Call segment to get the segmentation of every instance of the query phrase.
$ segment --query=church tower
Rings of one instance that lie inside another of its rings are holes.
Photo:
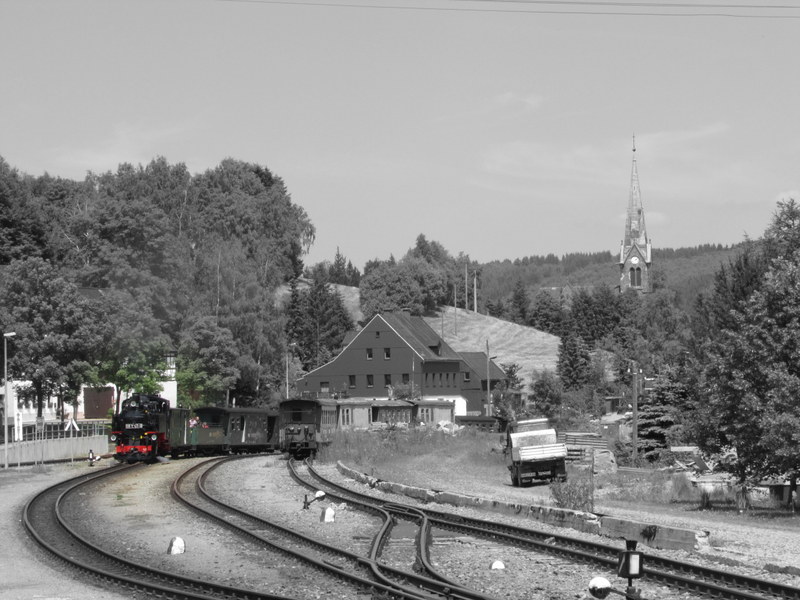
[[[630,287],[642,293],[651,292],[649,272],[651,264],[651,243],[647,235],[640,191],[636,159],[635,137],[634,136],[631,182],[624,238],[621,244],[619,261],[620,271],[620,281],[619,288],[621,293]]]

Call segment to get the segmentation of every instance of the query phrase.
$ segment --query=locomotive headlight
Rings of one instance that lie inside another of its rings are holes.
[[[150,440],[154,442],[156,441],[158,437],[157,434],[154,433],[150,435]]]
[[[116,442],[117,440],[118,439],[116,434],[111,434],[109,438],[111,442]]]

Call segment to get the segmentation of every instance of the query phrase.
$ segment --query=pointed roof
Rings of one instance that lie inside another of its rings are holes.
[[[423,360],[459,360],[460,356],[428,325],[422,317],[414,316],[404,310],[378,314],[373,318],[379,318],[386,322]]]
[[[316,368],[300,378],[301,379],[337,361],[347,349],[360,335],[364,334],[376,320],[381,320],[396,333],[421,360],[428,362],[445,362],[462,361],[461,356],[446,343],[425,321],[422,317],[410,315],[408,311],[396,311],[376,314],[364,327],[357,331],[351,331],[346,335],[342,350],[327,363]]]
[[[633,152],[631,181],[623,247],[629,247],[635,245],[643,247],[648,243],[638,174],[636,158],[635,135],[633,141]]]
[[[477,352],[461,352],[460,354],[465,363],[476,373],[480,374],[482,379],[486,379],[487,361],[487,356],[485,352],[479,351]],[[506,379],[506,374],[493,360],[489,360],[489,367],[490,379],[495,380],[501,380]]]

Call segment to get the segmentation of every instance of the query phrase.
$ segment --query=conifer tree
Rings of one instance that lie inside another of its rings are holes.
[[[571,390],[578,389],[590,381],[592,368],[590,354],[583,340],[577,334],[571,333],[561,338],[560,344],[557,371],[565,390]]]

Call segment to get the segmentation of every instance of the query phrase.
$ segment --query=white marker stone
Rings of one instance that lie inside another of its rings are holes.
[[[173,537],[169,544],[168,550],[168,554],[174,555],[175,554],[181,554],[185,552],[185,544],[183,539],[179,537]]]

